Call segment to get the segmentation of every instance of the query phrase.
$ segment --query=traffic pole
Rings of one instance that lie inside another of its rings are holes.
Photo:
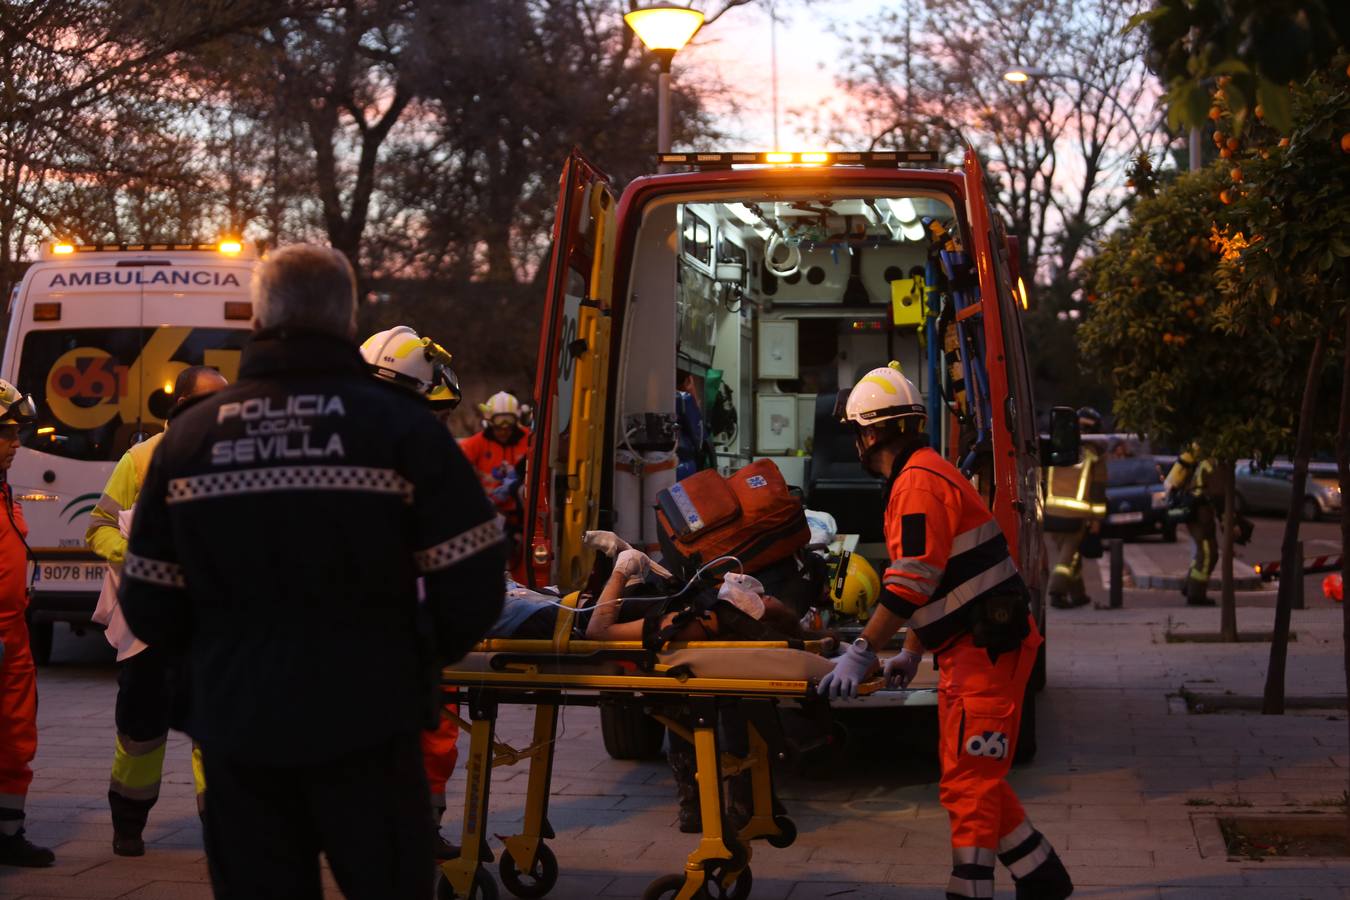
[[[1300,540],[1296,546],[1296,552],[1291,571],[1286,576],[1291,579],[1290,589],[1291,608],[1298,610],[1305,609],[1304,584],[1304,543]]]
[[[1123,607],[1123,540],[1116,538],[1108,541],[1110,576],[1109,608],[1118,609]]]

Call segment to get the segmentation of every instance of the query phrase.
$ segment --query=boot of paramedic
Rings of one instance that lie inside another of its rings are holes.
[[[142,833],[159,796],[166,745],[174,702],[174,660],[136,638],[127,626],[116,599],[133,510],[151,460],[164,431],[132,446],[118,461],[90,518],[85,537],[88,547],[110,564],[93,618],[105,627],[105,637],[117,651],[118,689],[115,705],[115,745],[108,797],[113,827],[113,852],[120,856],[142,856],[146,852]],[[214,367],[192,366],[179,373],[172,387],[177,406],[226,386],[226,380]],[[192,772],[199,816],[205,807],[205,785],[199,746],[192,749]]]
[[[37,748],[37,706],[36,669],[30,650],[25,614],[28,603],[28,565],[27,528],[21,508],[3,475],[9,470],[19,446],[21,429],[36,421],[36,403],[7,382],[0,381],[0,501],[6,513],[0,517],[0,641],[3,645],[3,657],[0,661],[0,865],[44,867],[54,865],[54,853],[27,840],[24,830],[24,803],[33,775],[30,765]]]
[[[884,673],[889,684],[903,686],[913,678],[925,647],[933,651],[939,668],[940,798],[950,817],[953,863],[947,898],[993,898],[995,857],[1012,872],[1019,900],[1058,900],[1072,894],[1072,882],[1050,843],[1033,827],[1006,779],[1013,757],[1024,694],[1041,639],[1030,614],[1026,591],[1000,528],[972,485],[955,467],[927,445],[926,412],[921,395],[894,363],[867,373],[848,395],[843,420],[854,425],[856,446],[864,469],[889,480],[884,530],[891,561],[884,575],[881,601],[862,633],[819,684],[818,692],[833,698],[852,696],[877,666],[876,654],[908,621],[909,631],[903,651],[885,662]]]
[[[460,403],[462,395],[457,377],[450,367],[452,355],[430,337],[422,337],[410,326],[402,325],[373,334],[361,345],[361,354],[377,378],[403,386],[426,397],[435,415],[449,430],[451,414]],[[437,728],[421,732],[421,747],[430,795],[435,859],[442,861],[458,857],[460,848],[445,839],[439,830],[446,808],[446,787],[457,761],[458,724],[454,716],[458,714],[458,703],[451,701],[444,704]]]

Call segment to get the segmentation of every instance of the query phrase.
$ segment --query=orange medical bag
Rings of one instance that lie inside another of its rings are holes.
[[[810,543],[810,532],[800,500],[791,493],[778,467],[771,460],[758,460],[725,478],[713,469],[701,471],[658,493],[656,518],[665,565],[682,578],[690,578],[701,567],[724,555],[738,558],[744,572],[751,573],[789,557]]]

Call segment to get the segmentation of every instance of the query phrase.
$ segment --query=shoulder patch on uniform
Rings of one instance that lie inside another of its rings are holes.
[[[914,558],[926,555],[926,513],[912,513],[901,516],[901,554],[907,558]]]

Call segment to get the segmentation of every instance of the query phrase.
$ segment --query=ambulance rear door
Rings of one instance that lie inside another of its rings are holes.
[[[537,362],[534,398],[537,404],[534,436],[528,465],[523,542],[526,577],[533,588],[555,583],[564,589],[579,587],[588,574],[593,555],[580,545],[583,532],[597,527],[604,448],[604,417],[606,404],[612,299],[615,198],[608,178],[574,149],[564,165],[554,226]]]
[[[979,281],[992,430],[995,489],[993,511],[1009,542],[1011,552],[1028,581],[1036,582],[1042,566],[1042,543],[1039,501],[1039,471],[1034,406],[1019,313],[1007,257],[1008,242],[990,204],[983,170],[973,149],[967,148],[963,164],[968,220],[971,231],[971,251]]]

